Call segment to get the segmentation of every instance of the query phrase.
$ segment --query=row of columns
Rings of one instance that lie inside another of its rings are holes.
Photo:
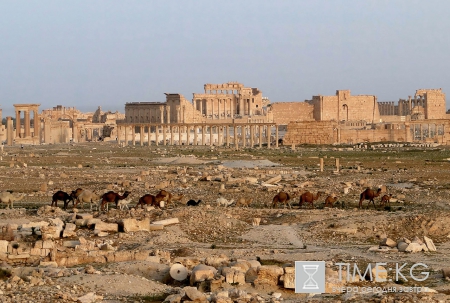
[[[34,112],[33,113],[34,125],[34,136],[38,136],[39,128],[40,130],[39,123],[38,111],[37,109],[29,110],[30,109],[22,110],[17,110],[16,108],[16,137],[20,138],[21,132],[21,113],[23,110],[24,114],[24,137],[27,138],[31,137],[31,126],[30,111]]]
[[[420,123],[422,124],[412,124],[411,127],[411,131],[413,135],[413,140],[422,140],[426,138],[435,138],[440,135],[444,135],[445,133],[445,125],[443,124],[424,124]],[[432,129],[434,129],[434,133],[432,135]],[[426,135],[425,132],[425,128],[426,130]]]
[[[226,146],[234,145],[235,146],[244,146],[254,147],[256,143],[261,147],[265,142],[270,149],[271,145],[271,135],[272,127],[275,127],[275,147],[278,147],[279,134],[277,125],[263,124],[203,125],[186,125],[182,124],[178,125],[138,125],[134,124],[128,125],[120,125],[119,123],[117,140],[120,145],[123,138],[126,144],[130,144],[129,131],[131,127],[131,144],[136,146],[136,128],[139,127],[139,143],[142,147],[145,142],[145,128],[147,128],[147,143],[151,146],[152,137],[154,136],[155,145],[159,145],[161,136],[163,145],[175,145],[175,135],[178,136],[178,145],[187,144],[191,144],[191,138],[193,145],[207,145],[208,140],[210,146],[216,143],[220,146],[226,144]],[[231,142],[231,137],[233,137],[233,142]],[[206,139],[209,134],[209,140]],[[121,137],[123,132],[124,138]]]
[[[224,119],[228,117],[234,117],[236,108],[236,112],[240,115],[244,115],[246,114],[251,115],[251,108],[250,99],[246,99],[242,98],[236,99],[212,99],[211,100],[205,99],[196,99],[196,109],[200,111],[201,114],[207,116],[211,115],[213,119]],[[217,106],[214,105],[217,104]]]

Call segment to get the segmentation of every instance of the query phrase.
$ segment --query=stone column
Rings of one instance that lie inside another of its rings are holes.
[[[263,144],[262,135],[263,126],[260,125],[258,128],[259,128],[259,148],[262,148],[262,142]]]
[[[40,136],[40,118],[38,112],[38,110],[33,110],[34,128],[34,136],[37,137],[39,143],[41,143]]]
[[[181,121],[181,109],[179,105],[177,105],[176,108],[176,112],[177,114],[175,123],[180,123]]]
[[[189,147],[190,143],[190,126],[186,126],[186,145],[188,145]]]
[[[168,105],[166,108],[166,114],[167,124],[170,124],[171,123],[170,116],[170,108]]]
[[[20,115],[21,111],[17,110],[16,111],[16,137],[19,138],[20,138],[21,124],[21,119]]]
[[[226,128],[226,146],[229,147],[230,143],[230,126],[227,125]]]
[[[129,144],[128,141],[128,127],[127,125],[124,127],[125,131],[125,145],[127,146]]]
[[[221,146],[222,144],[223,128],[221,126],[217,126],[218,136],[218,146]]]
[[[212,112],[211,110],[212,118],[213,120],[214,118],[214,100],[211,100],[211,106]]]
[[[421,123],[420,126],[420,140],[423,140],[423,128]]]
[[[28,138],[31,136],[30,129],[30,114],[29,110],[27,110],[25,111],[24,112],[25,119],[24,124],[24,135],[27,139]]]
[[[117,142],[120,147],[121,139],[121,126],[117,125],[116,127],[117,131]],[[77,132],[78,134],[78,131]]]
[[[13,122],[12,117],[8,116],[7,119],[6,124],[7,130],[7,134],[6,138],[7,140],[7,144],[8,146],[12,146],[13,144],[14,135]]]
[[[178,126],[178,140],[179,138],[178,143],[178,145],[182,145],[182,127],[184,130],[184,127],[180,126]]]
[[[198,145],[198,128],[195,124],[194,126],[194,138],[193,143],[194,147],[196,145]]]
[[[238,142],[237,129],[236,125],[233,126],[234,136],[234,143],[236,149],[238,146]]]
[[[205,126],[202,126],[202,145],[205,145]]]
[[[156,125],[155,128],[155,145],[158,146],[159,144],[159,130],[160,126],[158,125]],[[149,147],[151,144],[150,138],[149,137]],[[150,134],[150,127],[149,129],[149,136]]]
[[[234,105],[235,101],[234,100],[230,100],[230,114],[232,119],[234,116],[234,111],[235,103]]]
[[[74,122],[73,123],[73,129],[72,138],[73,142],[78,142],[78,123]],[[36,122],[36,119],[35,120]]]
[[[255,126],[253,125],[248,126],[250,127],[250,147],[253,148],[254,146],[254,134],[255,128],[254,130]]]
[[[214,145],[213,144],[213,126],[210,126],[210,146]]]
[[[144,134],[143,135],[144,127],[142,126],[140,126],[140,146],[143,146]]]
[[[136,136],[135,131],[135,125],[132,125],[132,145],[134,146],[136,142],[134,141],[136,141],[135,138],[135,134]]]
[[[167,132],[166,127],[165,125],[162,126],[163,130],[163,144],[165,147],[166,143],[166,138],[167,140],[166,135],[166,130]]]
[[[199,108],[201,116],[203,116],[203,99],[197,101],[199,101]]]
[[[169,126],[170,134],[171,138],[170,139],[170,145],[174,145],[174,128],[173,126]]]
[[[276,148],[280,147],[278,146],[279,136],[278,125],[275,125],[276,131],[276,139],[275,137],[276,143]]]
[[[159,106],[160,114],[160,123],[163,124],[164,124],[164,106]]]

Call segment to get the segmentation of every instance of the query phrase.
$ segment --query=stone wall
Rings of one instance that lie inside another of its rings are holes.
[[[286,125],[290,122],[299,121],[309,121],[313,120],[313,116],[314,106],[305,102],[278,102],[276,103],[272,103],[270,107],[270,111],[273,115],[273,122],[280,125]]]
[[[425,119],[445,119],[446,115],[446,104],[445,95],[441,89],[421,89],[416,91],[416,96],[421,96],[425,97]]]
[[[331,121],[319,121],[315,122],[290,122],[287,127],[287,131],[284,137],[283,142],[284,145],[301,144],[332,144],[336,142],[337,132],[333,129],[336,129],[338,125],[337,122]]]

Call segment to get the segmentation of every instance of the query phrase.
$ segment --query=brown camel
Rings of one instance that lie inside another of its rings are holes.
[[[155,196],[150,194],[146,194],[140,198],[137,205],[136,206],[137,209],[139,206],[140,205],[143,210],[144,206],[144,205],[148,205],[156,207],[160,207],[160,202],[162,202],[164,197],[162,196]]]
[[[169,192],[165,190],[161,190],[156,196],[157,197],[159,201],[157,202],[163,201],[165,202],[167,207],[173,202],[176,201],[180,201],[184,198],[184,194],[180,194],[176,196],[173,195]]]
[[[52,197],[52,202],[51,206],[55,205],[56,208],[57,206],[57,201],[63,201],[64,203],[64,210],[66,210],[68,205],[69,201],[73,201],[71,202],[74,203],[74,200],[72,196],[63,191],[57,191]]]
[[[333,207],[333,205],[337,200],[339,198],[331,196],[327,196],[327,198],[325,200],[325,205],[323,206],[328,207],[326,206],[330,207]]]
[[[315,195],[308,191],[307,191],[300,196],[299,203],[299,208],[301,208],[304,202],[305,203],[309,203],[311,204],[311,208],[314,208],[313,202],[319,198],[321,194],[319,191],[316,195]]]
[[[380,201],[380,205],[382,206],[386,206],[384,205],[388,204],[390,205],[390,200],[392,196],[392,194],[385,194],[387,195],[383,195]]]
[[[129,194],[132,192],[127,191],[126,190],[122,196],[120,194],[113,191],[110,191],[102,195],[101,203],[101,207],[100,207],[103,212],[104,209],[106,204],[109,203],[114,202],[116,205],[116,210],[118,207],[118,201],[124,199],[129,196]]]
[[[374,198],[379,196],[381,193],[381,188],[377,188],[379,189],[375,192],[373,189],[368,188],[360,194],[359,208],[362,208],[362,202],[365,200],[369,200],[368,206],[369,208],[370,202],[372,202],[374,207],[375,209],[375,205]]]
[[[276,208],[277,204],[279,203],[284,204],[284,207],[287,204],[291,210],[291,208],[292,208],[289,202],[290,198],[289,194],[285,192],[281,192],[274,196],[272,203],[272,208]]]

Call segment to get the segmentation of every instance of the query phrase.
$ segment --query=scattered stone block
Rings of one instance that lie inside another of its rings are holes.
[[[198,282],[204,281],[207,280],[212,280],[217,272],[217,269],[211,266],[208,266],[204,264],[200,264],[196,266],[192,269],[192,270],[190,278],[190,284],[193,285]]]
[[[433,239],[427,238],[429,237],[424,236],[424,241],[429,251],[434,251],[432,252],[436,251],[436,248],[432,240]]]
[[[95,224],[95,230],[107,232],[118,232],[118,224],[116,223],[107,223],[100,221]]]

